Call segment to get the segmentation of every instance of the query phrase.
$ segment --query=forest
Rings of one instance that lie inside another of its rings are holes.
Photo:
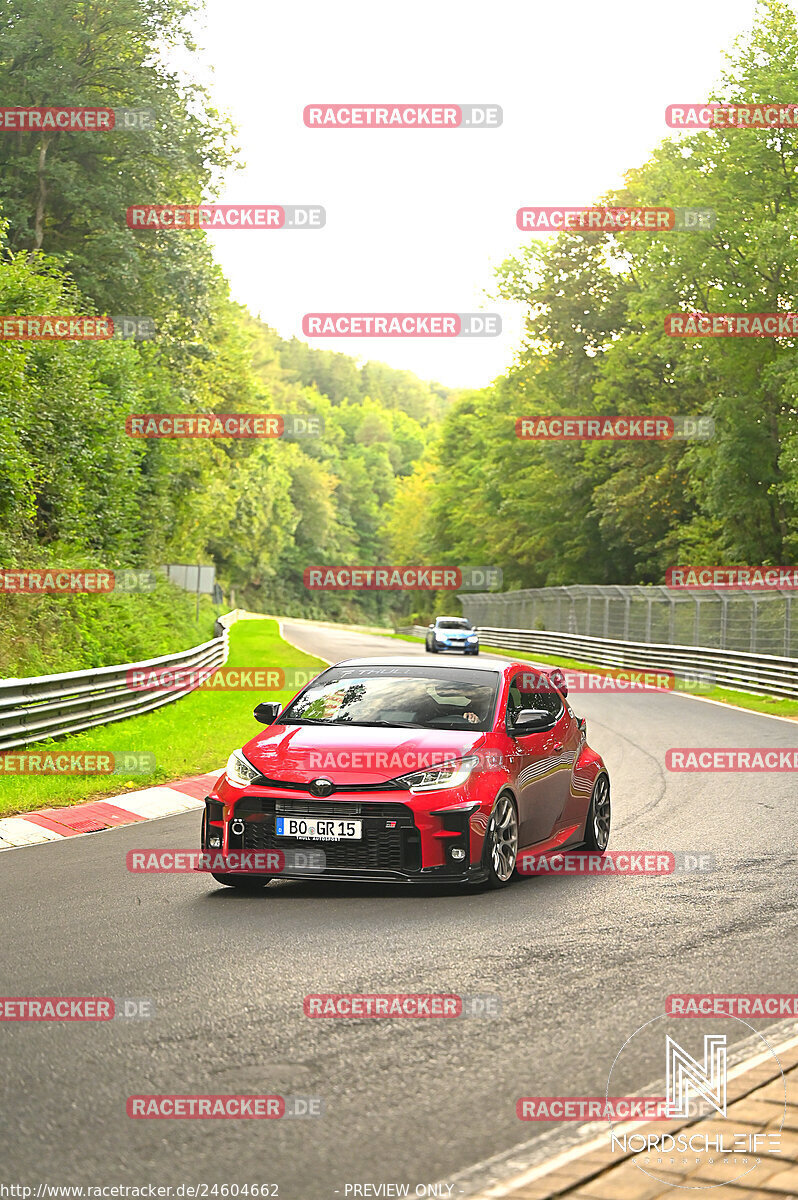
[[[101,341],[0,340],[0,567],[47,565],[124,567],[213,561],[226,597],[257,611],[387,622],[432,613],[435,595],[308,592],[302,576],[308,564],[493,564],[503,570],[505,588],[581,583],[663,583],[668,565],[793,562],[798,550],[798,372],[793,338],[668,337],[666,317],[674,312],[789,313],[797,307],[798,131],[717,127],[663,136],[648,161],[627,170],[624,189],[596,198],[596,204],[702,208],[716,214],[711,228],[519,234],[518,251],[497,270],[492,297],[522,306],[526,332],[511,369],[487,388],[458,391],[374,361],[364,362],[286,338],[235,302],[203,231],[131,230],[124,219],[131,200],[189,204],[212,200],[240,160],[235,130],[203,89],[168,65],[179,47],[190,50],[194,0],[19,0],[1,3],[0,92],[20,107],[50,104],[148,110],[154,118],[137,128],[0,131],[0,315],[128,313],[151,323],[155,337]],[[720,70],[713,100],[736,103],[798,95],[798,34],[794,12],[780,0],[768,0]],[[712,440],[537,442],[515,436],[519,417],[565,415],[708,416],[715,424]],[[153,413],[315,416],[319,435],[269,438],[140,438],[127,434],[128,417]],[[0,602],[8,617],[24,598],[4,596]]]

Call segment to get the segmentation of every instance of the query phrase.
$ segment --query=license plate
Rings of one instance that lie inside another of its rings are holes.
[[[320,818],[276,817],[276,835],[298,839],[327,840],[361,839],[362,821],[337,818]]]

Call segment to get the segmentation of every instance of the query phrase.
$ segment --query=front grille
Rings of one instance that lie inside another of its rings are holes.
[[[245,812],[243,800],[236,807],[236,813],[245,818],[244,849],[263,850],[320,850],[324,853],[327,871],[342,871],[357,870],[403,872],[418,871],[421,866],[420,835],[415,826],[411,810],[400,804],[364,804],[247,797]],[[278,837],[275,832],[275,814],[290,815],[357,818],[362,820],[362,838],[337,841],[300,839]],[[385,828],[388,820],[397,822],[394,828]]]
[[[404,805],[392,803],[365,803],[340,801],[336,798],[327,800],[260,797],[248,797],[237,804],[235,813],[257,812],[293,816],[327,817],[337,815],[347,818],[374,817],[413,823],[412,812]]]

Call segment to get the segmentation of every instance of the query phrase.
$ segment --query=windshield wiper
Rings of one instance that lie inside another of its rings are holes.
[[[425,726],[420,724],[404,722],[376,720],[376,721],[353,722],[347,723],[359,727],[377,727],[400,728],[412,728],[416,729],[425,728]]]
[[[306,725],[330,725],[341,724],[345,722],[332,721],[327,719],[318,719],[297,717],[293,717],[281,718],[279,724],[285,724],[294,723]]]
[[[333,726],[350,728],[352,727],[427,728],[423,725],[411,723],[384,721],[371,721],[359,722],[344,720],[319,719],[296,717],[281,718],[280,724],[288,724],[292,723],[315,726]]]

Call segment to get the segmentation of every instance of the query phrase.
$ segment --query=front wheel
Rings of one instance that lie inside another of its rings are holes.
[[[210,872],[218,883],[247,892],[253,892],[260,891],[272,881],[267,878],[243,874]]]
[[[515,870],[518,850],[518,821],[514,802],[509,795],[504,794],[497,800],[490,818],[486,832],[485,863],[487,870],[487,885],[493,889],[505,887],[511,882]]]
[[[597,778],[594,785],[586,822],[584,843],[588,850],[604,853],[608,845],[611,823],[611,811],[610,784],[608,776],[602,772]]]

